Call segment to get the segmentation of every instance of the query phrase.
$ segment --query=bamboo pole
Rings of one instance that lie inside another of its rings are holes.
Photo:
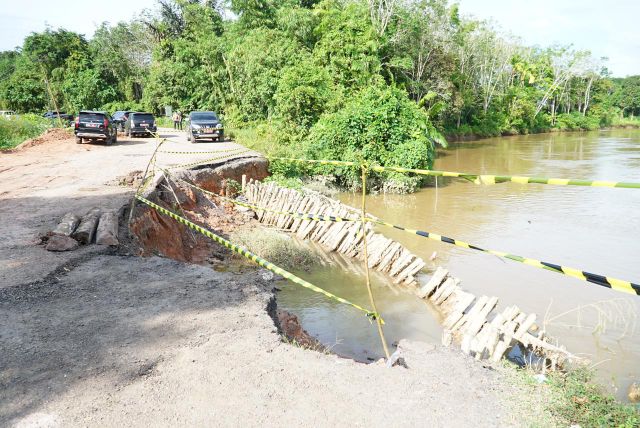
[[[377,309],[373,295],[371,286],[368,259],[367,236],[365,228],[366,224],[366,206],[365,202],[366,198],[366,189],[367,167],[362,164],[362,199],[361,222],[363,237],[364,264],[365,268],[366,284],[371,306],[373,311],[376,315],[376,320],[378,332],[381,340],[385,355],[387,360],[389,360],[390,356],[389,350],[384,335],[382,325],[382,321]]]

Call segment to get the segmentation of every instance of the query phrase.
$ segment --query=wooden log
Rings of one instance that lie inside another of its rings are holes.
[[[419,297],[424,298],[428,297],[435,289],[441,285],[445,278],[449,274],[447,270],[441,267],[438,267],[431,278],[427,284],[426,284],[419,290],[418,295]],[[393,269],[391,273],[393,276]]]
[[[118,218],[116,214],[110,210],[101,215],[98,224],[96,234],[96,244],[101,245],[116,246],[119,244],[118,237]]]
[[[89,244],[93,242],[95,235],[96,230],[99,220],[101,212],[99,208],[92,208],[86,215],[82,217],[80,223],[72,235],[72,237],[82,244]]]
[[[80,221],[79,217],[73,213],[66,213],[62,218],[56,227],[51,233],[55,235],[67,236],[71,236],[76,229]]]

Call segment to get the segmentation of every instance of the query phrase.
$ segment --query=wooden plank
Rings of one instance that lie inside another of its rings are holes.
[[[431,299],[436,305],[440,306],[454,291],[458,286],[457,282],[453,277],[449,277],[442,286],[438,290],[439,296],[435,297]]]
[[[458,291],[458,301],[455,305],[450,314],[445,320],[444,324],[445,328],[450,329],[464,316],[464,311],[474,302],[475,298],[473,294],[461,291]]]
[[[447,270],[441,267],[438,267],[432,276],[428,283],[423,286],[418,293],[418,297],[424,298],[428,297],[437,287],[441,285],[445,278],[449,274]],[[393,270],[391,273],[393,274]]]
[[[487,296],[483,296],[478,298],[475,303],[471,308],[457,323],[452,326],[451,330],[454,331],[459,330],[463,326],[471,319],[485,306],[489,299]]]

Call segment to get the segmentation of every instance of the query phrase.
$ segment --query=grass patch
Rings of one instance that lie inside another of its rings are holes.
[[[565,372],[546,372],[546,380],[541,384],[533,377],[537,374],[529,369],[520,369],[508,362],[504,362],[507,375],[510,379],[522,393],[519,397],[514,397],[514,407],[526,408],[526,413],[523,417],[522,425],[532,427],[565,427],[578,425],[584,428],[589,427],[611,427],[628,428],[640,426],[640,411],[637,406],[619,402],[601,385],[594,381],[594,371],[584,366],[578,367]],[[525,402],[520,403],[524,396]]]
[[[568,425],[579,425],[583,427],[640,427],[640,413],[634,405],[620,403],[601,386],[593,381],[594,371],[587,368],[581,367],[565,373],[553,373],[550,378],[550,385],[558,399],[551,406],[550,411],[554,414],[564,423]]]
[[[41,134],[47,129],[52,127],[52,123],[48,120],[33,114],[26,114],[8,119],[0,116],[0,150],[5,150],[13,148],[26,140],[33,138]]]
[[[305,247],[296,242],[294,238],[287,235],[270,229],[260,228],[259,230],[253,229],[242,229],[232,232],[230,238],[231,241],[245,247],[259,256],[287,270],[310,270],[311,268],[320,264],[320,258],[312,250]]]

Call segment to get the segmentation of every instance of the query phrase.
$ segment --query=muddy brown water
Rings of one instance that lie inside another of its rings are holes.
[[[367,198],[368,212],[393,223],[444,235],[483,247],[559,264],[634,282],[640,283],[640,190],[507,183],[483,186],[452,178],[439,178],[437,187],[427,187],[412,195],[372,195]],[[640,297],[623,294],[569,277],[482,253],[433,241],[381,226],[378,231],[399,241],[427,261],[436,252],[436,257],[429,267],[444,266],[463,281],[464,287],[478,295],[499,296],[501,306],[516,304],[524,311],[537,313],[540,324],[572,352],[589,358],[596,365],[601,382],[611,386],[622,399],[630,383],[640,380],[640,327],[638,323]],[[613,130],[587,133],[545,134],[498,138],[455,144],[439,153],[434,169],[475,173],[640,182],[640,130]],[[296,313],[307,330],[338,353],[364,361],[382,356],[375,327],[355,310],[284,282],[278,298],[279,306]],[[437,314],[431,307],[399,289],[392,287],[383,275],[374,275],[374,290],[380,311],[386,320],[385,331],[389,343],[405,338],[439,342],[441,331]],[[298,272],[304,278],[345,298],[369,307],[361,266],[340,258],[310,273]],[[338,198],[353,206],[359,206],[359,195],[344,193]]]

